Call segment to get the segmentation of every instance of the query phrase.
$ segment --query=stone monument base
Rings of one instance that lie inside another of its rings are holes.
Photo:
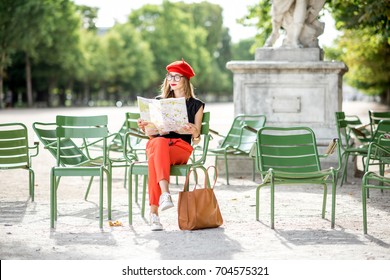
[[[332,61],[321,61],[321,49],[278,49],[267,48],[257,50],[256,55],[257,60],[251,61],[229,61],[226,66],[234,73],[234,114],[263,114],[267,116],[266,126],[307,126],[313,129],[317,138],[325,145],[338,134],[335,128],[335,112],[341,110],[342,102],[342,76],[348,70],[344,63]]]
[[[323,50],[319,48],[298,48],[300,49],[292,48],[258,48],[255,53],[255,61],[287,61],[294,62],[323,61]]]
[[[332,61],[323,61],[323,51],[319,48],[297,48],[293,49],[283,48],[257,48],[254,61],[229,61],[226,67],[234,73],[233,79],[234,85],[233,91],[234,109],[234,115],[243,114],[262,114],[266,116],[266,126],[280,126],[284,127],[301,126],[310,127],[315,132],[318,144],[324,147],[328,145],[330,141],[338,135],[336,128],[335,112],[342,110],[342,76],[348,70],[344,62]],[[329,159],[333,166],[337,166],[335,160]],[[237,173],[232,164],[231,173]],[[246,165],[251,166],[251,162],[249,158]],[[236,167],[240,170],[243,163]]]

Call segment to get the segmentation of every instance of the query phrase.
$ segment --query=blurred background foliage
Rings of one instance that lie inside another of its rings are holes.
[[[33,107],[133,105],[137,95],[152,97],[158,94],[161,82],[166,72],[165,67],[168,63],[183,58],[193,66],[197,76],[192,80],[198,96],[206,101],[232,101],[233,74],[224,67],[229,60],[253,60],[255,49],[262,46],[271,31],[270,1],[259,0],[257,4],[248,8],[248,14],[236,23],[244,25],[255,25],[258,31],[252,38],[233,43],[228,30],[223,24],[222,7],[208,2],[192,3],[162,1],[161,5],[146,4],[140,8],[131,12],[126,23],[117,23],[110,29],[98,29],[95,24],[98,8],[76,5],[72,0],[0,0],[0,97],[0,108],[7,106],[26,106]],[[381,95],[383,101],[390,105],[389,76],[389,34],[390,0],[328,0],[325,7],[336,20],[336,28],[343,33],[332,46],[325,48],[325,59],[345,61],[350,71],[345,75],[345,82],[371,95]]]

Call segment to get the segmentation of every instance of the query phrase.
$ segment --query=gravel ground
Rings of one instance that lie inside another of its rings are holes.
[[[109,227],[105,211],[104,229],[100,230],[98,224],[98,183],[94,183],[88,201],[82,199],[88,183],[87,178],[72,178],[61,182],[58,195],[59,216],[56,229],[50,230],[49,205],[49,170],[55,163],[53,157],[45,150],[41,148],[39,156],[32,160],[36,175],[36,189],[35,202],[31,202],[28,197],[27,172],[20,170],[0,171],[0,259],[5,260],[123,260],[136,259],[159,260],[299,260],[389,260],[390,256],[390,192],[371,191],[368,203],[368,235],[363,235],[360,178],[353,178],[351,169],[348,183],[337,190],[336,221],[335,229],[330,228],[331,197],[329,193],[325,220],[321,218],[322,189],[316,186],[278,187],[276,193],[275,231],[270,228],[269,201],[269,188],[262,190],[260,222],[255,222],[255,190],[260,178],[253,182],[249,176],[233,177],[228,187],[223,176],[218,179],[215,189],[224,220],[223,226],[215,229],[192,231],[181,231],[177,224],[177,213],[175,208],[162,213],[161,218],[165,230],[161,232],[151,232],[145,219],[141,218],[139,204],[133,204],[134,219],[132,227],[127,223],[127,191],[123,186],[124,170],[114,168],[113,181],[113,219],[122,222],[123,226]],[[30,139],[34,135],[30,125],[34,121],[53,121],[56,114],[108,114],[113,132],[120,127],[125,112],[131,108],[115,108],[29,109],[7,110],[0,111],[1,122],[24,122],[30,129]],[[213,119],[212,126],[225,129],[232,119],[233,103],[211,104],[205,107],[219,117]],[[374,104],[354,102],[343,104],[344,111],[360,115],[365,119],[366,111]],[[171,191],[176,205],[180,185],[171,184]]]

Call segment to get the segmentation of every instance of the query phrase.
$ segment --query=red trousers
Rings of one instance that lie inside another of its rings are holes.
[[[170,181],[170,165],[186,164],[192,152],[193,148],[189,143],[181,139],[172,139],[161,137],[157,137],[149,140],[146,147],[146,151],[148,159],[148,182],[149,204],[159,206],[159,199],[162,192],[159,183],[162,180]]]

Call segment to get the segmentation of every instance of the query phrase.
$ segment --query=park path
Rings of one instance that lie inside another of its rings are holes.
[[[216,229],[193,231],[180,231],[177,225],[177,214],[175,208],[164,212],[161,217],[165,230],[161,232],[151,232],[145,219],[140,218],[140,207],[134,203],[134,222],[132,227],[127,224],[127,192],[123,186],[124,171],[116,168],[113,175],[113,219],[123,222],[123,227],[110,227],[105,219],[103,231],[98,228],[97,190],[95,182],[88,201],[82,200],[88,179],[77,178],[63,181],[58,194],[59,217],[56,230],[51,230],[49,223],[49,170],[55,163],[53,157],[45,150],[41,148],[39,156],[33,159],[33,165],[36,172],[36,202],[28,200],[27,173],[20,170],[0,171],[0,260],[23,259],[71,259],[108,260],[151,259],[156,260],[193,259],[197,260],[214,259],[241,260],[249,259],[278,260],[366,260],[370,259],[390,260],[390,225],[389,192],[372,191],[368,204],[369,223],[368,227],[369,235],[363,235],[362,224],[360,178],[349,177],[349,183],[337,190],[336,229],[330,229],[330,193],[328,199],[326,218],[321,220],[321,189],[313,186],[305,186],[293,188],[283,187],[278,188],[275,222],[275,231],[269,228],[269,192],[266,188],[262,195],[261,222],[255,222],[255,189],[260,179],[253,182],[249,176],[233,177],[228,187],[222,175],[217,181],[216,192],[224,219],[224,225]],[[124,114],[130,107],[116,108],[68,108],[0,110],[0,122],[23,122],[31,129],[30,138],[34,135],[30,125],[35,121],[54,121],[56,114],[109,114],[109,126],[112,131],[118,130],[123,121]],[[211,126],[225,133],[233,118],[233,103],[207,104],[206,109],[213,113]],[[343,104],[343,110],[348,114],[357,114],[366,122],[368,109],[387,109],[374,103],[352,102]],[[173,201],[177,204],[177,195],[181,187],[172,184]]]

